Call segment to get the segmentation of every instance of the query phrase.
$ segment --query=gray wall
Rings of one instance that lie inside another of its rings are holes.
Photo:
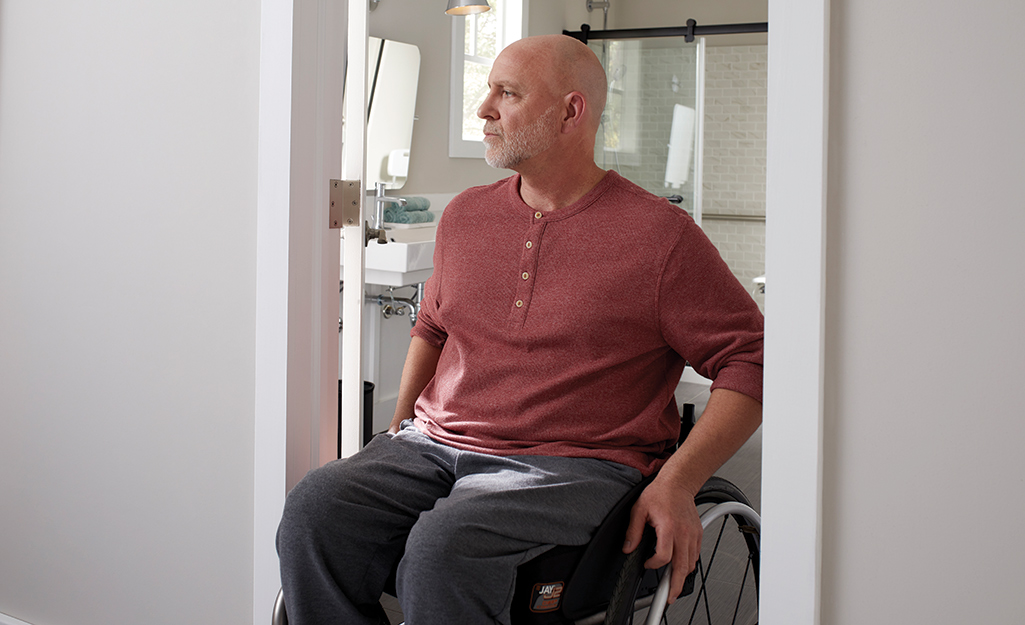
[[[183,2],[0,2],[0,513],[0,622],[11,622],[5,615],[37,625],[131,623],[252,623],[256,149],[260,4],[229,0],[187,0]]]
[[[1021,102],[1025,100],[1024,43],[1018,30],[1025,17],[1025,5],[991,0],[975,2],[912,0],[896,5],[880,0],[833,0],[832,6],[826,329],[826,403],[824,474],[823,624],[1018,622],[1022,620],[1025,544],[1020,538],[1025,516],[1025,465],[1021,451],[1025,433],[1020,387],[1025,340],[1024,211],[1020,181],[1025,165]]]

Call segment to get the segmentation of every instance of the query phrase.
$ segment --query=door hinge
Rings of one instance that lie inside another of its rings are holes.
[[[346,226],[356,226],[360,224],[361,204],[363,200],[362,185],[361,180],[339,180],[331,179],[330,184],[330,191],[329,195],[330,203],[329,213],[330,229],[337,229]]]

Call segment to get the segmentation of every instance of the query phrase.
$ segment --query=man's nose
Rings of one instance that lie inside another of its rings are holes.
[[[477,110],[476,115],[482,119],[497,119],[498,117],[496,109],[492,104],[492,95],[488,94],[485,98]]]

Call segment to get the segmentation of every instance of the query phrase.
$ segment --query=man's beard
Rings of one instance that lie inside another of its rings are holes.
[[[488,165],[495,168],[512,169],[524,161],[537,155],[554,145],[558,131],[561,103],[556,102],[533,122],[520,130],[491,137],[485,137],[485,159]],[[498,132],[497,126],[491,126],[491,122],[486,122],[484,132]]]

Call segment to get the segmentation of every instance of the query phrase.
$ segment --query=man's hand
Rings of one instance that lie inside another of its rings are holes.
[[[639,543],[646,523],[655,529],[657,540],[656,553],[644,564],[648,568],[656,568],[671,563],[670,603],[680,595],[687,575],[693,570],[700,552],[702,529],[693,499],[701,486],[723,463],[733,455],[758,427],[761,421],[761,403],[754,399],[735,391],[720,388],[712,390],[704,411],[678,450],[670,457],[657,476],[642,493],[632,510],[623,551],[630,554]]]
[[[672,562],[669,603],[673,603],[682,591],[686,577],[695,567],[700,551],[702,528],[694,502],[694,495],[660,474],[645,489],[632,509],[623,549],[624,553],[630,553],[639,545],[646,523],[655,529],[657,538],[656,553],[644,563],[646,568],[655,569]]]

